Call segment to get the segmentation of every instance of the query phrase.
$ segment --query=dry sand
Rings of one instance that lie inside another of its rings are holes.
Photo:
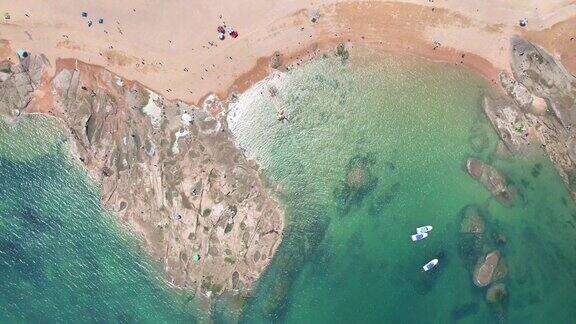
[[[499,70],[508,70],[509,37],[518,33],[541,44],[560,57],[571,71],[576,71],[576,43],[573,39],[576,22],[576,1],[558,0],[410,0],[402,1],[290,0],[202,1],[179,0],[133,0],[129,2],[113,0],[60,0],[54,1],[21,0],[5,1],[0,7],[0,13],[10,12],[11,20],[1,18],[0,40],[0,56],[5,57],[19,48],[46,55],[53,63],[58,58],[76,58],[89,63],[101,65],[126,78],[138,81],[167,97],[198,104],[211,92],[225,97],[230,90],[242,90],[268,73],[268,58],[277,50],[282,53],[284,62],[295,62],[309,56],[311,51],[329,48],[341,42],[371,46],[389,52],[408,53],[432,59],[464,64],[490,80],[494,79]],[[223,22],[239,31],[240,37],[218,41],[216,27]],[[317,23],[310,22],[309,11],[317,8],[322,16]],[[529,19],[528,27],[520,28],[517,21],[523,16]],[[81,18],[81,11],[88,11],[88,18]],[[104,19],[104,25],[97,22],[100,17]],[[87,24],[89,19],[94,23],[90,28]]]

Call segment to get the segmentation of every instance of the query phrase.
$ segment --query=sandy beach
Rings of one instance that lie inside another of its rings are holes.
[[[46,54],[53,64],[58,58],[74,58],[93,64],[103,66],[127,79],[138,81],[168,98],[199,104],[210,92],[224,98],[231,91],[241,91],[268,74],[269,57],[279,50],[284,64],[302,61],[318,50],[329,49],[340,43],[368,45],[386,52],[415,55],[431,59],[465,65],[492,81],[500,70],[508,70],[509,37],[519,34],[537,42],[561,58],[564,64],[572,71],[576,70],[575,43],[570,33],[574,30],[576,9],[575,1],[557,0],[548,1],[488,0],[480,6],[474,1],[415,0],[392,2],[322,0],[318,1],[276,1],[218,2],[177,0],[172,2],[137,0],[128,4],[116,1],[81,1],[63,0],[55,2],[24,0],[6,3],[1,10],[10,15],[10,19],[2,18],[0,57],[14,56],[17,49]],[[216,27],[224,24],[238,31],[239,37],[219,40]],[[524,17],[528,18],[528,26],[521,28],[517,22]],[[315,24],[310,18],[315,10],[321,15]],[[88,16],[83,18],[80,12],[86,12]]]

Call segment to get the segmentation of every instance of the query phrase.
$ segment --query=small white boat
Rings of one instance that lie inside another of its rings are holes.
[[[426,271],[428,271],[435,267],[438,264],[439,260],[437,259],[433,259],[423,266],[423,270]]]
[[[423,226],[416,229],[416,233],[418,234],[425,233],[432,231],[433,227],[430,225],[426,225],[428,226]]]
[[[411,236],[412,241],[418,241],[426,238],[427,236],[428,238],[428,233],[418,233]]]

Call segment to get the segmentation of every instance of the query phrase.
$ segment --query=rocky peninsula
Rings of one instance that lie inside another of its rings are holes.
[[[7,60],[0,63],[0,115],[15,122],[27,114],[38,113],[54,116],[69,130],[72,157],[85,167],[91,177],[100,187],[102,205],[122,221],[130,231],[136,233],[152,257],[165,272],[168,282],[208,297],[225,291],[247,294],[269,263],[282,238],[284,219],[282,208],[266,189],[257,166],[246,158],[234,144],[223,116],[221,103],[210,99],[201,109],[178,101],[170,101],[136,82],[125,80],[105,69],[72,59],[49,62],[44,55],[29,55],[16,63]]]

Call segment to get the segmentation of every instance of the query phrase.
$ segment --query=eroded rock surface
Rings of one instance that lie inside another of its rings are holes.
[[[551,109],[564,126],[571,126],[576,120],[575,100],[576,79],[564,68],[560,62],[542,48],[519,37],[516,37],[511,40],[512,46],[511,65],[515,79],[525,87],[533,94],[549,101]]]
[[[0,115],[10,115],[14,116],[19,114],[21,110],[25,108],[31,100],[31,93],[40,86],[43,71],[42,66],[50,64],[44,55],[34,55],[21,59],[20,64],[14,64],[8,61],[0,62]]]
[[[576,173],[574,161],[576,161],[576,135],[573,128],[576,118],[576,78],[569,73],[558,60],[548,53],[542,48],[519,37],[512,38],[511,65],[514,78],[501,73],[501,84],[512,100],[505,98],[487,98],[485,102],[485,111],[507,148],[513,152],[517,152],[529,148],[531,143],[539,145],[551,159],[572,196],[576,199]]]
[[[0,90],[5,94],[0,111],[4,115],[15,109],[49,114],[59,118],[71,133],[73,156],[83,162],[94,180],[101,185],[102,204],[113,212],[139,236],[152,256],[164,269],[170,282],[179,286],[197,290],[208,296],[228,290],[246,292],[258,278],[270,261],[281,240],[283,228],[283,213],[279,205],[265,189],[255,165],[246,159],[234,145],[224,119],[181,102],[171,102],[137,83],[124,80],[104,69],[73,60],[62,60],[57,63],[55,75],[51,81],[46,78],[42,84],[39,75],[15,71],[27,70],[25,65],[11,65],[12,75],[0,83]],[[32,56],[30,63],[42,58]]]
[[[532,95],[526,87],[512,78],[510,78],[506,73],[502,72],[499,74],[501,84],[509,95],[509,96],[513,98],[519,106],[526,110],[531,107],[533,99]]]

